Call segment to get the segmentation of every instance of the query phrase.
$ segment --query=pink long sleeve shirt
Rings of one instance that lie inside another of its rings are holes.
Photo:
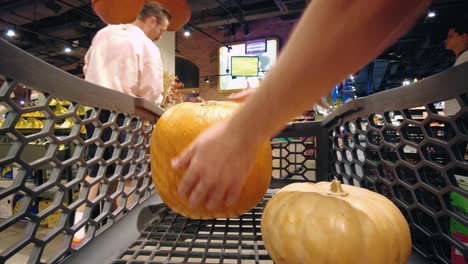
[[[119,25],[108,25],[97,33],[85,57],[85,64],[84,69],[85,80],[107,88],[113,89],[129,95],[143,98],[159,106],[162,101],[163,83],[163,68],[159,49],[144,33],[140,28],[132,24],[121,24]]]

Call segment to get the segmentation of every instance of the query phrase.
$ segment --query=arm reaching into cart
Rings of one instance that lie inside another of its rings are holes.
[[[432,1],[426,0],[313,0],[306,9],[276,63],[256,92],[250,95],[231,118],[208,129],[203,133],[177,158],[173,162],[173,167],[186,169],[178,190],[181,195],[189,197],[191,207],[202,203],[208,208],[214,208],[221,203],[230,204],[238,199],[244,180],[253,164],[258,144],[278,132],[285,123],[325,95],[330,88],[350,74],[358,70],[386,49],[413,25],[417,18],[427,9]]]
[[[254,89],[250,88],[252,89],[247,89],[240,92],[235,93],[230,95],[228,98],[233,101],[240,102],[242,102],[246,100],[250,95],[254,93],[256,89]]]

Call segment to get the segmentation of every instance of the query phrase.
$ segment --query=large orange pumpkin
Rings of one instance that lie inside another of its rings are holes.
[[[181,197],[177,191],[184,170],[175,170],[171,168],[171,160],[178,156],[182,151],[186,149],[199,134],[210,126],[229,117],[237,107],[238,103],[230,102],[223,102],[210,101],[199,103],[182,103],[169,108],[159,119],[152,134],[151,151],[151,168],[153,181],[163,202],[170,208],[181,215],[194,219],[230,218],[239,216],[256,206],[262,199],[268,189],[272,174],[272,158],[271,145],[268,139],[258,148],[255,163],[242,189],[240,198],[233,204],[227,207],[221,206],[212,210],[208,210],[202,205],[195,208],[189,208],[187,197]]]
[[[341,185],[339,181],[332,182],[308,183],[296,183],[288,185],[275,194],[265,207],[262,217],[261,226],[263,242],[269,254],[276,264],[332,263],[349,264],[361,263],[398,264],[407,263],[411,252],[411,238],[408,224],[399,210],[392,202],[382,195],[365,189],[347,185]]]
[[[133,22],[135,20],[143,5],[146,0],[92,0],[92,6],[97,15],[107,24],[121,24]],[[191,19],[191,10],[186,0],[150,0],[161,4],[171,13],[172,17],[171,22],[168,28],[168,31],[177,31],[185,25]]]

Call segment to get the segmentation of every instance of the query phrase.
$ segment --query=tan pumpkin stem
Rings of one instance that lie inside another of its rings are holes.
[[[329,195],[340,196],[344,197],[348,195],[348,193],[344,191],[341,185],[341,182],[337,180],[333,180],[330,185],[330,190],[326,193]]]

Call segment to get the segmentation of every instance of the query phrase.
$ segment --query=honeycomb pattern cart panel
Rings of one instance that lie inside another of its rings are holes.
[[[336,115],[328,119],[326,126],[329,132],[330,156],[330,169],[335,177],[346,183],[366,188],[378,192],[392,200],[401,210],[410,224],[414,248],[430,260],[439,263],[458,263],[468,256],[466,244],[468,243],[468,117],[468,63],[465,64],[407,87],[392,90],[357,100],[346,106]]]
[[[154,193],[154,186],[151,179],[149,153],[149,141],[153,126],[161,110],[142,100],[91,84],[61,71],[33,57],[0,39],[0,202],[3,206],[0,222],[0,235],[3,245],[0,249],[0,263],[55,263],[77,250],[101,233]],[[72,244],[73,235],[82,228],[86,228],[86,238],[77,245]],[[74,219],[79,206],[84,209],[83,217]],[[93,189],[97,190],[96,198],[88,195]]]

